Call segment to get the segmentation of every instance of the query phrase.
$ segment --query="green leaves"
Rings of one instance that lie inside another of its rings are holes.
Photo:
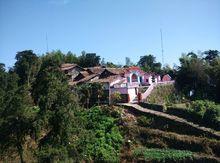
[[[165,162],[169,162],[177,161],[177,162],[185,159],[186,158],[191,158],[193,157],[193,153],[189,151],[182,150],[166,149],[157,149],[151,148],[153,149],[142,148],[138,148],[133,151],[134,158],[143,158],[147,161]]]
[[[119,159],[119,150],[121,146],[123,139],[116,124],[116,120],[114,118],[110,117],[98,107],[92,107],[94,108],[90,108],[90,110],[86,110],[82,112],[77,116],[84,120],[84,129],[80,131],[79,136],[76,142],[75,143],[75,148],[70,148],[72,149],[79,159],[85,160],[106,161],[115,161]]]
[[[162,66],[160,62],[156,62],[156,58],[152,55],[151,54],[149,55],[141,56],[139,62],[138,60],[138,64],[144,71],[149,72],[154,72],[159,73],[161,70],[161,66]]]

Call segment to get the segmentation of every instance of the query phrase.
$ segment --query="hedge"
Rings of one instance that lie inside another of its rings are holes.
[[[139,105],[143,107],[144,108],[145,108],[157,111],[163,112],[165,110],[165,106],[158,104],[153,104],[142,102],[140,102]]]

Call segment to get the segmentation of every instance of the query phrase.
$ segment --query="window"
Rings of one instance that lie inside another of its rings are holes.
[[[140,77],[140,83],[142,83],[142,81],[143,77],[141,75]]]
[[[132,74],[132,82],[138,82],[138,76],[136,74]]]
[[[129,84],[130,80],[130,77],[127,77],[127,81]]]

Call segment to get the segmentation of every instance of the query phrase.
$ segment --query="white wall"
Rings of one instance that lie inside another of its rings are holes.
[[[133,101],[137,95],[135,93],[135,88],[128,88],[128,92],[130,99],[129,103],[130,102]]]

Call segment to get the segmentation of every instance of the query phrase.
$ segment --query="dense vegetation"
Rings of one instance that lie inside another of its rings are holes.
[[[168,161],[166,162],[173,161],[179,161],[183,160],[187,158],[192,158],[193,155],[192,152],[189,151],[179,150],[166,149],[166,150],[157,149],[151,148],[153,149],[143,148],[138,148],[134,150],[133,154],[135,158],[142,158],[147,161],[153,161],[151,160],[163,162]]]
[[[93,84],[89,84],[82,85],[73,90],[68,86],[67,79],[64,73],[59,70],[62,63],[76,63],[83,67],[103,65],[109,67],[119,67],[122,65],[116,65],[110,62],[100,61],[100,57],[93,53],[88,53],[84,52],[78,57],[70,52],[64,54],[60,51],[54,51],[38,57],[31,49],[16,53],[16,61],[15,66],[6,70],[4,64],[0,64],[0,157],[0,161],[4,161],[8,162],[20,159],[20,162],[30,161],[31,162],[78,161],[116,161],[133,159],[142,156],[146,159],[159,161],[168,159],[175,160],[191,157],[195,153],[173,150],[171,149],[177,149],[205,153],[218,158],[219,141],[206,138],[191,138],[190,136],[186,138],[176,134],[186,134],[185,130],[180,130],[174,125],[152,117],[135,117],[139,115],[131,115],[135,119],[130,120],[130,113],[126,113],[123,109],[112,106],[99,105],[103,97],[101,85]],[[190,102],[190,115],[195,114],[194,120],[198,117],[201,124],[218,130],[219,122],[219,106],[220,68],[219,51],[211,51],[205,52],[202,58],[192,52],[180,58],[181,65],[177,68],[173,69],[168,66],[161,68],[161,64],[155,60],[154,55],[148,55],[141,57],[138,64],[144,70],[149,72],[153,71],[162,75],[168,73],[177,81],[175,87],[170,87],[167,91],[170,95],[160,99],[152,98],[157,104],[160,100],[170,105],[175,101],[179,102],[183,99]],[[126,57],[126,66],[136,65]],[[176,95],[181,95],[178,100],[171,92],[175,91]],[[135,150],[138,145],[152,149],[147,149],[143,148]],[[175,141],[184,143],[179,147]],[[170,148],[161,150],[153,148]],[[175,114],[171,110],[170,114]],[[177,133],[167,133],[172,131]],[[158,128],[160,131],[153,129]]]
[[[6,160],[11,156],[18,154],[21,162],[25,162],[29,158],[33,157],[41,162],[46,162],[56,160],[69,160],[73,159],[82,160],[119,160],[119,152],[123,139],[117,126],[118,121],[117,117],[111,116],[106,110],[99,107],[95,107],[87,110],[80,106],[78,96],[73,92],[69,88],[65,74],[60,71],[59,67],[62,62],[62,56],[55,54],[49,54],[39,57],[31,51],[25,51],[17,53],[15,66],[8,71],[6,71],[3,64],[1,64],[0,71],[0,118],[0,153],[1,159]],[[30,152],[27,157],[27,151]],[[70,57],[68,55],[64,57]]]

